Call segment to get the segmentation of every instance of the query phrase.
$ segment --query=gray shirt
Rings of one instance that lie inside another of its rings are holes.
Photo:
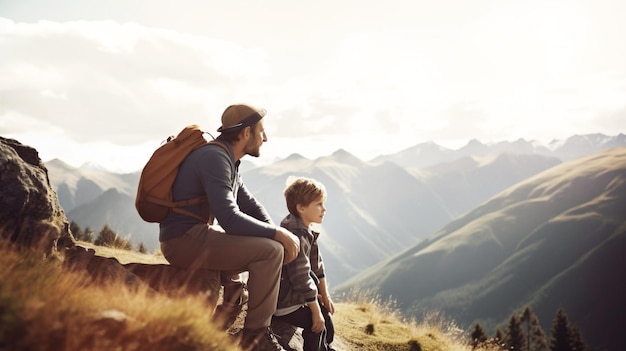
[[[228,234],[274,238],[276,227],[265,209],[252,195],[246,188],[238,171],[239,161],[235,161],[231,156],[233,152],[230,144],[226,143],[229,153],[218,145],[205,145],[191,152],[180,166],[172,190],[173,201],[177,201],[204,196],[208,198],[208,204],[185,207],[185,209],[203,216],[211,214]],[[164,221],[160,223],[160,241],[164,241],[181,236],[195,225],[203,222],[198,219],[182,214],[170,212]]]
[[[275,315],[280,316],[288,314],[294,311],[299,307],[305,304],[315,301],[318,293],[317,285],[320,279],[325,278],[325,270],[323,260],[319,250],[317,239],[319,234],[307,228],[299,217],[289,214],[281,221],[281,226],[289,230],[299,238],[300,242],[300,251],[296,259],[282,267],[281,279],[280,284],[277,308]]]

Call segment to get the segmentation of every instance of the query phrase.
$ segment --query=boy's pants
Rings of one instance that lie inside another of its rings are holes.
[[[334,349],[330,346],[334,338],[334,326],[331,315],[325,306],[320,305],[321,310],[325,323],[325,328],[321,332],[316,334],[311,331],[312,325],[312,314],[310,308],[304,306],[289,314],[282,316],[274,316],[273,318],[290,324],[294,326],[303,328],[302,334],[304,347],[303,346],[303,351],[329,351]]]
[[[249,294],[247,315],[244,324],[244,328],[260,328],[270,326],[272,316],[276,309],[284,250],[282,245],[277,241],[267,238],[225,234],[222,228],[205,224],[197,224],[181,237],[161,242],[161,251],[170,264],[189,269],[206,269],[223,271],[223,275],[232,276],[248,270],[249,274],[247,285]]]

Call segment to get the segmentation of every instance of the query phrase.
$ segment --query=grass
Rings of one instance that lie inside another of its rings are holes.
[[[440,318],[435,314],[423,321],[417,322],[404,319],[396,308],[393,301],[383,301],[366,293],[352,293],[346,300],[350,302],[336,304],[336,312],[334,316],[335,325],[337,332],[347,346],[346,350],[391,351],[438,351],[469,350],[472,348],[465,344],[462,333],[455,325]]]
[[[193,296],[174,298],[151,293],[146,289],[130,289],[121,283],[114,283],[104,286],[94,286],[85,275],[64,270],[59,261],[43,261],[40,254],[22,251],[0,242],[0,350],[64,351],[75,350],[139,351],[204,350],[212,351],[239,350],[232,337],[215,327],[211,321],[212,306],[208,306],[204,296]],[[339,351],[367,350],[371,351],[422,350],[426,351],[469,350],[454,328],[444,322],[438,321],[407,322],[401,318],[391,303],[383,303],[379,300],[356,294],[344,302],[336,304],[335,322],[337,338],[335,346]],[[122,262],[163,263],[161,256],[94,246],[98,255],[117,258]]]
[[[58,262],[42,261],[41,256],[31,252],[20,252],[4,245],[0,251],[0,350],[96,350],[119,351],[148,350],[154,351],[189,350],[237,350],[230,337],[211,324],[211,306],[207,306],[206,299],[201,296],[174,299],[151,293],[146,289],[132,290],[119,283],[113,283],[107,286],[93,286],[84,275],[65,271]]]
[[[159,264],[167,264],[167,260],[163,256],[160,251],[153,254],[143,254],[136,251],[127,250],[103,246],[94,245],[93,243],[79,241],[79,245],[86,248],[90,248],[95,250],[98,256],[116,258],[121,264],[134,263]]]

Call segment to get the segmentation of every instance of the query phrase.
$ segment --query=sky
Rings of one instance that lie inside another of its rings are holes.
[[[544,143],[578,134],[604,133],[611,136],[626,132],[626,1],[616,0],[509,0],[374,1],[338,0],[299,1],[289,0],[244,1],[182,0],[54,0],[0,0],[0,135],[37,148],[43,161],[58,158],[76,167],[89,162],[117,172],[139,171],[162,141],[193,123],[216,136],[223,110],[232,103],[248,103],[268,110],[264,124],[269,138],[256,162],[272,162],[296,153],[312,159],[343,149],[366,161],[429,141],[455,150],[474,138],[486,143],[524,139]]]

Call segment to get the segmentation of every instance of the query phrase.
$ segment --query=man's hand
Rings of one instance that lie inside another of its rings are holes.
[[[286,229],[282,227],[278,227],[274,239],[282,244],[284,248],[284,259],[283,264],[287,264],[293,261],[297,256],[300,250],[300,242],[297,236],[292,233]]]

